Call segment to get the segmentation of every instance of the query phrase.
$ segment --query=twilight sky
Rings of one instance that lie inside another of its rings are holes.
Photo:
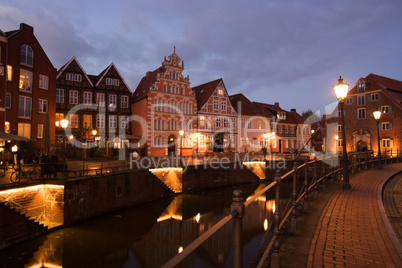
[[[252,1],[230,0],[143,0],[99,0],[95,1],[75,0],[64,1],[60,0],[1,0],[0,5],[0,28],[3,32],[19,29],[19,24],[23,22],[34,27],[34,33],[55,67],[59,68],[75,56],[88,74],[98,74],[113,61],[133,92],[147,71],[153,71],[161,65],[164,57],[171,54],[176,45],[176,53],[185,61],[184,75],[190,75],[191,86],[196,86],[222,77],[229,94],[243,93],[249,100],[270,103],[279,102],[283,109],[296,108],[299,114],[308,109],[315,111],[323,108],[336,100],[332,87],[341,74],[345,82],[353,86],[359,78],[373,73],[402,81],[402,0],[340,0],[334,1],[312,0],[258,0]]]

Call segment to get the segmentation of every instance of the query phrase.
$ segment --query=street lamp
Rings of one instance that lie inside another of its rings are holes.
[[[377,128],[378,146],[378,169],[382,169],[381,153],[380,140],[380,130],[379,132],[380,126],[379,127],[380,123],[379,121],[381,116],[381,111],[377,111],[373,112],[373,114],[374,117],[377,122]]]
[[[183,140],[184,131],[182,130],[179,131],[181,144],[180,147],[180,164],[183,165],[182,156]]]
[[[66,138],[65,134],[65,130],[67,127],[69,123],[70,122],[66,119],[62,119],[61,121],[60,119],[60,124],[63,129],[63,161],[65,164],[66,156],[66,144],[65,142]]]
[[[96,158],[96,137],[95,136],[97,135],[97,131],[98,130],[94,129],[92,130],[92,134],[94,138],[94,161]]]
[[[349,182],[349,170],[347,153],[346,146],[345,124],[344,121],[344,102],[348,92],[348,85],[344,83],[342,77],[341,79],[341,75],[338,80],[338,85],[334,86],[334,90],[337,98],[339,100],[339,104],[341,111],[342,136],[343,156],[342,160],[343,174],[343,179],[342,190],[350,190],[351,186]]]

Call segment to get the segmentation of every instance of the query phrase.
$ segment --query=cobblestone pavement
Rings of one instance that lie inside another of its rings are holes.
[[[336,191],[327,204],[321,216],[314,236],[311,244],[308,262],[308,267],[338,267],[343,266],[366,267],[402,267],[402,262],[388,234],[382,219],[377,201],[377,190],[380,184],[388,177],[398,171],[402,170],[402,163],[384,166],[382,170],[374,169],[366,170],[351,176],[350,182],[353,189],[349,191],[344,191],[340,190]]]

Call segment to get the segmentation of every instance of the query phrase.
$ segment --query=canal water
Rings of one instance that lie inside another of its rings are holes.
[[[269,183],[262,183],[222,188],[194,194],[181,194],[171,198],[162,199],[154,202],[136,206],[101,216],[88,221],[51,232],[39,238],[19,244],[10,248],[0,251],[0,267],[82,267],[159,267],[177,254],[185,247],[230,213],[230,208],[234,189],[242,189],[244,200],[251,197],[265,187]],[[273,213],[275,206],[273,188],[246,208],[243,220],[243,249],[244,267],[249,266],[255,256],[264,235],[264,228],[272,224]],[[184,260],[181,267],[232,267],[233,251],[232,247],[233,233],[233,220],[204,243],[192,254]],[[279,207],[285,207],[292,188],[290,182],[282,182],[281,187],[281,199]]]

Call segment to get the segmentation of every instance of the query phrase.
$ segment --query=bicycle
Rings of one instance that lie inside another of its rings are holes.
[[[11,182],[15,183],[19,182],[23,179],[28,179],[28,178],[32,181],[36,179],[40,178],[41,174],[41,170],[38,166],[38,164],[34,161],[32,168],[31,168],[27,170],[23,170],[21,166],[19,169],[14,171],[10,176],[10,178]]]

